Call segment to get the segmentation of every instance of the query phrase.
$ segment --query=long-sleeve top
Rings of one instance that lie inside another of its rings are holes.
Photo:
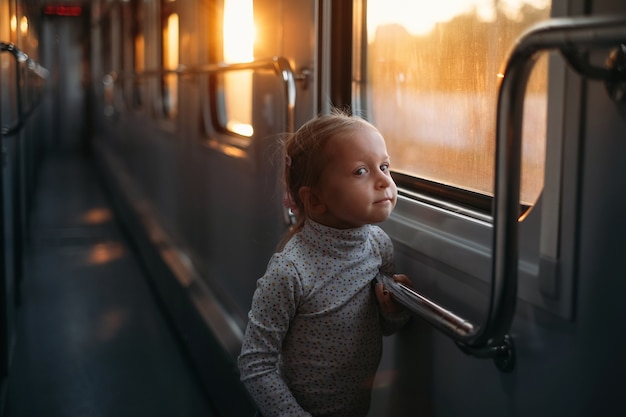
[[[265,275],[257,281],[241,353],[238,360],[242,381],[255,400],[264,417],[284,416],[317,417],[357,417],[366,415],[370,405],[371,387],[382,353],[382,335],[394,333],[410,318],[407,312],[388,317],[381,315],[371,283],[380,273],[393,274],[393,250],[391,240],[377,225],[366,225],[355,229],[339,230],[307,220],[302,230],[293,236],[282,251],[274,255],[269,262]]]

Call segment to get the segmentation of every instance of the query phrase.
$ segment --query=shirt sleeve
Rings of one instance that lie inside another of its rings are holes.
[[[299,278],[295,267],[277,253],[270,261],[265,275],[257,281],[257,287],[253,297],[251,309],[248,315],[248,322],[238,362],[242,381],[260,409],[264,417],[282,416],[289,417],[311,417],[311,415],[302,409],[281,377],[279,371],[278,364],[281,347],[291,321],[295,315],[302,292]]]
[[[381,263],[380,272],[389,276],[392,277],[395,272],[393,245],[390,237],[379,227],[375,225],[374,230],[374,240],[378,243],[381,259]],[[392,315],[380,313],[380,318],[381,328],[384,335],[390,335],[401,329],[407,322],[410,319],[411,315],[409,311],[404,308],[401,312]]]

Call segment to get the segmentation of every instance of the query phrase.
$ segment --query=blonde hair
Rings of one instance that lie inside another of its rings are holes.
[[[365,127],[375,128],[369,123],[363,119],[349,114],[341,110],[334,109],[331,113],[319,116],[309,121],[302,126],[293,134],[288,137],[284,144],[284,158],[285,162],[283,176],[285,191],[287,195],[286,199],[291,202],[292,208],[297,219],[296,223],[291,227],[279,246],[281,249],[296,233],[301,230],[307,217],[304,205],[299,195],[299,190],[306,186],[316,186],[325,166],[324,150],[331,139],[353,135],[357,131]]]

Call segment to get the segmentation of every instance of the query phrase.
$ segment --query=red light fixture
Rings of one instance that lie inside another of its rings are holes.
[[[51,16],[58,16],[77,17],[82,14],[82,6],[76,5],[46,5],[43,9],[44,15]]]

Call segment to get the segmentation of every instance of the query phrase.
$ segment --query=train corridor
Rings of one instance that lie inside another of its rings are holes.
[[[25,256],[25,277],[21,285],[22,301],[17,311],[16,340],[9,376],[3,415],[7,417],[36,416],[56,417],[119,416],[215,416],[211,404],[181,345],[153,293],[138,258],[117,223],[111,206],[90,160],[80,153],[58,153],[48,155],[41,166],[30,223],[30,237]]]

